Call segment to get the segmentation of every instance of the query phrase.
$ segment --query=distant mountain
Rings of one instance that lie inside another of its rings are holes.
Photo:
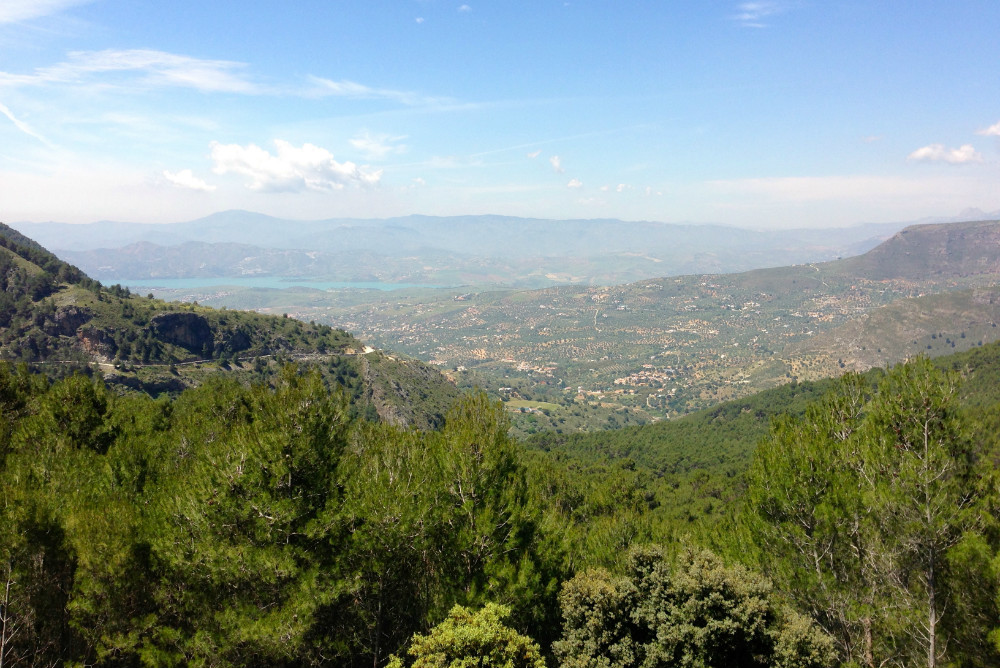
[[[828,262],[759,269],[738,273],[716,273],[657,278],[612,286],[564,286],[535,290],[445,290],[347,296],[308,290],[260,293],[227,289],[204,295],[214,303],[283,310],[301,319],[337,324],[383,346],[410,354],[445,369],[461,385],[485,387],[508,400],[522,431],[606,428],[678,415],[794,379],[813,379],[893,362],[921,353],[936,355],[972,348],[1000,338],[1000,265],[1000,221],[911,226],[862,256]]]
[[[159,225],[102,222],[85,225],[51,223],[23,224],[20,229],[101,280],[204,277],[289,276],[331,280],[401,282],[440,285],[495,283],[531,287],[563,283],[614,284],[658,276],[743,271],[754,268],[823,261],[864,252],[903,226],[889,224],[818,230],[759,231],[715,225],[667,224],[647,221],[530,219],[500,216],[406,217],[375,220],[343,219],[292,221],[241,211],[227,211],[186,223]]]
[[[134,295],[119,286],[106,288],[16,231],[0,223],[0,359],[24,364],[56,377],[77,371],[101,374],[109,384],[154,395],[177,392],[220,372],[248,380],[272,380],[288,361],[319,370],[332,388],[344,388],[358,412],[394,423],[428,428],[439,424],[459,391],[435,370],[419,362],[399,359],[374,350],[345,332],[323,325],[307,324],[291,318],[173,303]]]
[[[962,277],[983,274],[1000,274],[1000,220],[974,222],[916,225],[904,229],[882,244],[863,255],[837,263],[839,271],[847,275],[858,275],[873,279],[900,278],[916,280],[944,277]]]

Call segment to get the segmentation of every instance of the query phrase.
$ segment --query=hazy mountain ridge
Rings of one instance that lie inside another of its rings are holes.
[[[571,283],[609,285],[668,275],[743,271],[755,268],[822,261],[866,251],[903,225],[867,225],[841,229],[760,231],[732,227],[602,219],[584,220],[547,220],[501,216],[407,217],[369,220],[333,219],[318,221],[290,221],[242,211],[227,211],[186,223],[156,225],[103,222],[84,225],[51,223],[23,224],[20,228],[102,281],[125,281],[129,279],[268,276],[351,282],[415,283],[425,285],[501,285],[529,287]]]
[[[714,274],[661,278],[608,287],[554,287],[532,291],[416,291],[345,298],[338,293],[229,291],[209,298],[215,303],[287,311],[302,319],[331,323],[444,368],[462,385],[492,388],[520,412],[516,422],[524,429],[560,428],[567,430],[616,427],[666,414],[673,416],[792,380],[830,377],[846,370],[890,363],[921,353],[935,355],[967,349],[998,338],[995,286],[1000,280],[996,264],[975,259],[1000,256],[1000,222],[988,221],[954,226],[931,224],[911,227],[863,256],[830,262],[763,269],[734,274]]]
[[[391,253],[408,253],[434,248],[461,253],[503,257],[579,256],[599,253],[669,250],[679,247],[713,250],[738,245],[748,250],[801,246],[842,247],[876,237],[885,237],[907,224],[903,223],[870,224],[844,228],[775,230],[761,231],[714,224],[692,224],[606,219],[555,220],[493,215],[440,217],[416,215],[382,219],[336,218],[306,221],[283,219],[251,212],[235,210],[217,213],[194,221],[165,224],[127,223],[107,221],[86,224],[46,223],[19,223],[14,226],[46,247],[60,251],[91,250],[120,247],[142,241],[163,245],[176,245],[186,241],[242,243],[271,248],[319,250],[329,251],[365,248]]]
[[[906,228],[864,255],[845,260],[840,265],[840,271],[861,275],[871,279],[900,278],[916,280],[932,277],[958,277],[1000,273],[1000,255],[996,252],[1000,244],[1000,220],[984,220],[973,222],[915,225]]]
[[[498,389],[512,408],[528,411],[517,419],[537,420],[538,428],[560,424],[533,410],[542,406],[554,415],[592,407],[566,421],[566,429],[615,427],[667,414],[675,415],[787,381],[836,375],[846,368],[867,369],[923,352],[934,356],[996,339],[996,310],[981,301],[1000,277],[1000,222],[982,221],[973,223],[931,223],[907,227],[861,257],[752,270],[743,273],[697,272],[602,287],[580,286],[528,291],[418,291],[350,297],[314,290],[267,291],[220,289],[186,292],[202,303],[283,313],[353,331],[387,349],[396,350],[441,367],[460,383]],[[162,265],[222,273],[236,263],[251,276],[266,271],[252,262],[270,262],[269,269],[296,272],[360,252],[293,251],[230,243],[187,242],[178,247],[137,244],[130,261],[140,267],[149,253],[160,253]],[[502,272],[544,272],[529,261],[481,262],[475,271],[447,265],[447,253],[437,256],[441,274],[417,268],[418,258],[393,259],[371,253],[367,258],[410,278],[496,276]],[[650,261],[647,254],[622,255],[618,266],[623,272]],[[594,259],[574,259],[576,275],[594,275]],[[498,226],[498,217],[482,217],[484,226]]]

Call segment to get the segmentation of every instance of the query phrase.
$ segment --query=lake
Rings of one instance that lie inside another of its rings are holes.
[[[101,280],[104,285],[120,284],[135,292],[153,289],[178,290],[223,286],[230,286],[259,289],[285,289],[297,287],[311,288],[321,290],[348,289],[373,289],[386,291],[413,288],[438,288],[446,286],[400,283],[317,281],[313,280],[283,277],[208,277],[204,278],[166,278],[144,279],[119,279]]]

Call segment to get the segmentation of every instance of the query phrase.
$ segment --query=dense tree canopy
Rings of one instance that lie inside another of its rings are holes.
[[[766,579],[740,566],[728,567],[711,552],[688,549],[673,564],[659,547],[633,548],[624,576],[614,576],[603,570],[582,572],[565,585],[561,597],[564,625],[563,638],[554,644],[555,653],[565,668],[649,668],[664,667],[706,668],[732,666],[821,668],[833,665],[835,658],[832,640],[796,613],[782,608]]]
[[[423,431],[369,421],[318,374],[290,368],[265,386],[219,378],[167,400],[110,391],[98,380],[79,375],[52,382],[21,368],[0,365],[0,658],[4,666],[385,666],[392,658],[401,665],[668,666],[996,665],[1000,660],[1000,488],[996,472],[1000,411],[980,388],[971,402],[957,375],[919,360],[872,377],[846,376],[826,399],[774,424],[745,478],[727,471],[657,472],[626,458],[603,462],[586,452],[527,450],[511,438],[503,407],[476,393],[459,400],[439,430]]]
[[[761,444],[749,474],[748,504],[753,535],[766,552],[768,569],[811,615],[836,637],[843,657],[864,665],[945,665],[948,660],[988,664],[998,658],[962,630],[964,620],[951,618],[968,609],[969,588],[978,578],[996,588],[982,562],[967,551],[982,541],[995,467],[982,443],[977,444],[956,403],[958,376],[937,370],[924,358],[891,370],[874,391],[856,375],[844,376],[837,390],[800,420],[788,419],[776,424],[770,438]]]

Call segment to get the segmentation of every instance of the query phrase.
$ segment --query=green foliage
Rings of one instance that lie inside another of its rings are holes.
[[[511,436],[503,406],[475,393],[456,404],[439,431],[424,431],[366,420],[349,402],[354,389],[331,393],[321,373],[288,367],[264,385],[217,377],[172,399],[112,392],[96,379],[78,375],[56,381],[0,363],[0,613],[14,633],[0,632],[0,652],[8,665],[381,666],[410,646],[425,654],[406,656],[411,664],[451,647],[448,636],[501,646],[507,637],[534,662],[527,635],[545,652],[554,645],[565,666],[632,665],[829,665],[831,643],[815,623],[831,632],[845,661],[927,662],[927,647],[914,632],[927,625],[931,591],[938,611],[935,632],[950,664],[977,668],[996,665],[1000,518],[1000,403],[988,399],[1000,375],[996,347],[953,360],[968,378],[964,386],[923,360],[887,373],[845,377],[831,397],[807,407],[808,386],[790,388],[775,405],[735,403],[696,423],[738,431],[785,406],[794,414],[775,423],[746,480],[725,465],[673,472],[646,467],[643,460],[556,448],[524,450]],[[333,365],[349,384],[368,372]],[[690,545],[713,545],[724,561]],[[777,584],[738,565],[754,564]],[[440,659],[460,662],[478,649]],[[661,548],[631,549],[655,541]]]
[[[477,606],[494,599],[513,606],[521,623],[534,614],[545,614],[545,592],[556,588],[549,585],[543,558],[535,552],[537,524],[527,511],[525,474],[515,444],[508,435],[503,409],[480,394],[464,397],[449,414],[442,432],[407,432],[384,425],[366,425],[346,454],[340,473],[345,496],[342,514],[348,536],[339,564],[350,576],[349,596],[331,604],[326,614],[344,638],[379,661],[428,620],[441,619],[455,601]]]
[[[844,376],[836,392],[809,411],[805,419],[780,421],[759,449],[749,476],[747,506],[752,533],[767,556],[768,571],[837,638],[842,659],[867,664],[922,661],[933,667],[948,658],[983,652],[960,642],[947,615],[956,608],[968,607],[967,574],[953,568],[955,562],[982,569],[985,561],[975,554],[988,490],[984,488],[984,452],[972,443],[966,421],[957,410],[957,377],[940,372],[925,358],[891,369],[874,393],[858,376]]]
[[[833,641],[800,616],[782,609],[771,589],[770,581],[739,566],[726,567],[719,558],[707,551],[685,550],[674,565],[669,562],[661,548],[647,547],[632,550],[624,577],[614,577],[605,571],[591,571],[579,575],[565,584],[561,598],[564,621],[563,637],[553,647],[564,668],[683,666],[691,667],[732,666],[797,666],[806,668],[834,665]]]
[[[148,663],[245,665],[251,657],[278,662],[294,657],[305,634],[309,632],[316,606],[331,594],[323,576],[327,552],[318,548],[337,530],[332,516],[339,501],[333,476],[346,441],[343,402],[327,394],[317,373],[303,378],[290,369],[274,392],[262,386],[246,389],[232,381],[218,381],[184,397],[172,410],[174,450],[166,453],[166,461],[176,463],[162,471],[150,494],[148,517],[144,530],[149,545],[151,565],[161,584],[154,594],[159,612],[155,629],[142,651]]]
[[[388,664],[388,668],[482,668],[546,668],[538,645],[529,637],[518,633],[504,624],[510,616],[510,608],[488,602],[481,610],[474,612],[461,606],[455,606],[444,620],[425,635],[415,634],[411,640],[407,652],[413,659],[410,663],[394,655]]]

